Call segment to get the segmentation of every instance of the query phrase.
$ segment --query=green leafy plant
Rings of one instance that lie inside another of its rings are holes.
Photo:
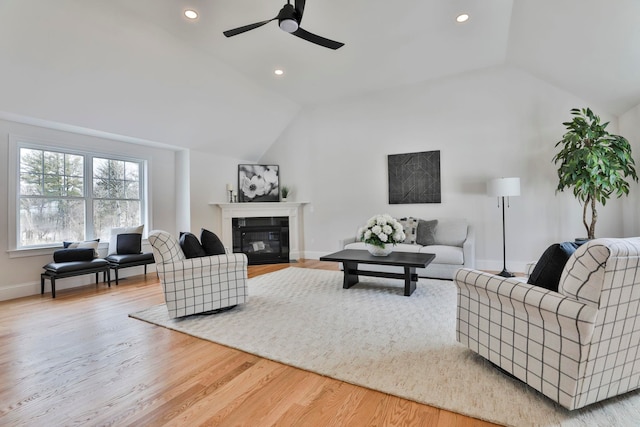
[[[566,188],[572,188],[574,196],[583,204],[583,223],[587,231],[589,240],[595,238],[595,229],[598,216],[596,207],[598,202],[604,206],[609,198],[614,194],[618,197],[629,194],[629,183],[626,178],[633,178],[637,183],[638,179],[629,141],[622,136],[610,134],[606,129],[609,123],[601,123],[600,117],[594,114],[591,109],[572,109],[571,113],[574,117],[572,121],[562,123],[568,130],[556,144],[562,148],[553,158],[554,164],[560,164],[558,171],[559,182],[556,192],[562,191]],[[587,213],[589,207],[591,211],[591,221],[587,222]]]
[[[290,188],[288,186],[284,185],[281,188],[281,192],[282,198],[287,198],[290,192]]]

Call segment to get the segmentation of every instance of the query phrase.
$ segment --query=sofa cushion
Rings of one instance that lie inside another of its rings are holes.
[[[428,221],[420,219],[418,222],[417,231],[417,236],[416,243],[420,245],[425,246],[434,245],[436,242],[436,237],[435,237],[438,220],[432,220]]]
[[[558,292],[566,296],[569,296],[583,302],[595,305],[599,304],[604,278],[604,272],[606,264],[610,254],[610,251],[607,245],[609,239],[597,239],[588,242],[577,249],[569,259],[566,264],[561,276],[559,285]]]
[[[416,253],[420,251],[421,247],[420,245],[403,243],[398,243],[400,244],[393,245],[393,252],[411,252]],[[344,249],[367,250],[365,242],[355,242],[344,245]]]
[[[63,247],[67,249],[86,248],[90,248],[94,250],[94,257],[98,258],[98,247],[100,239],[93,239],[95,240],[83,241],[63,241]]]
[[[116,254],[122,255],[133,254],[140,254],[142,245],[142,234],[138,233],[121,233],[116,236]]]
[[[546,249],[535,266],[528,279],[527,283],[557,292],[562,272],[570,256],[575,252],[579,245],[573,242],[554,243]]]
[[[440,220],[436,228],[435,241],[435,245],[455,246],[462,247],[467,237],[468,229],[468,225],[466,220],[458,219],[448,219],[444,220]]]
[[[462,248],[456,246],[436,245],[432,245],[426,246],[420,248],[420,253],[432,253],[436,256],[432,263],[437,264],[445,264],[458,265],[462,266],[464,263],[464,257]]]
[[[144,225],[138,225],[140,226],[126,227],[117,227],[111,228],[110,232],[110,236],[108,254],[114,254],[118,253],[117,250],[117,236],[120,234],[128,234],[133,233],[142,235],[144,227]]]
[[[165,231],[159,230],[154,230],[149,235],[149,241],[152,246],[155,260],[161,264],[184,260],[185,256],[177,239],[171,234]]]
[[[218,236],[212,232],[203,228],[202,227],[200,239],[201,244],[207,256],[226,254],[224,246]]]
[[[180,246],[184,254],[187,259],[207,256],[207,255],[197,238],[193,233],[187,232],[181,232],[180,235],[180,241],[179,239]]]
[[[55,251],[53,254],[54,263],[76,262],[81,261],[90,261],[95,258],[95,249],[91,248],[71,248],[69,249],[63,249]]]
[[[412,244],[416,244],[417,238],[417,229],[419,220],[416,218],[410,217],[398,218],[397,221],[403,226],[403,230],[406,236],[406,237],[403,243]]]

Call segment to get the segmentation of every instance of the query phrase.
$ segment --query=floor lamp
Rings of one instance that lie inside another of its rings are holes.
[[[509,178],[500,178],[491,180],[488,184],[487,189],[488,195],[494,197],[498,197],[498,207],[500,207],[500,200],[502,203],[502,220],[503,242],[503,270],[498,274],[503,277],[512,277],[515,275],[506,269],[506,260],[505,215],[505,196],[507,199],[507,204],[510,196],[520,196],[520,178],[516,177]]]

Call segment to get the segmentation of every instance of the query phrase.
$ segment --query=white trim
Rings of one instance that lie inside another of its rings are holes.
[[[131,157],[114,152],[82,149],[73,144],[57,139],[51,139],[13,134],[9,134],[9,158],[7,183],[8,183],[8,251],[11,258],[42,255],[50,253],[43,247],[32,247],[18,248],[19,235],[17,214],[19,202],[18,180],[19,148],[29,148],[48,151],[55,151],[84,156],[84,177],[85,185],[83,198],[86,203],[85,212],[92,212],[91,197],[90,198],[93,173],[92,158],[97,157],[140,164],[142,170],[139,175],[140,197],[140,222],[148,225],[151,212],[148,184],[148,177],[150,165],[150,160],[146,157]],[[93,230],[92,218],[88,217],[84,229]],[[91,239],[95,237],[88,235],[84,238]],[[149,226],[144,234],[148,234]]]

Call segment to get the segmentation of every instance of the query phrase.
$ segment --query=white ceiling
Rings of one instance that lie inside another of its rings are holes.
[[[275,17],[286,0],[2,0],[0,10],[0,112],[200,150],[209,150],[250,161],[259,157],[304,106],[499,65],[517,66],[617,115],[640,103],[640,0],[408,0],[401,2],[374,0],[307,0],[302,28],[346,45],[335,52],[282,32],[275,22],[231,38],[224,38],[222,31]],[[191,7],[201,14],[196,21],[188,21],[181,13]],[[471,14],[469,22],[457,25],[454,17],[463,12]],[[274,68],[284,68],[285,76],[275,77]]]

